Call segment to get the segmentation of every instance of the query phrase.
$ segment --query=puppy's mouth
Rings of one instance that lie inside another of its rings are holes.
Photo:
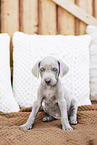
[[[47,86],[51,86],[52,87],[56,86],[57,83],[53,84],[46,84]]]

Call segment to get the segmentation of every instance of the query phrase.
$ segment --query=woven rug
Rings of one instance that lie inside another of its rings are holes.
[[[30,114],[31,108],[26,108],[17,113],[4,113],[0,112],[0,145],[97,145],[97,104],[93,104],[93,105],[82,106],[78,108],[78,124],[76,125],[72,125],[72,126],[74,130],[72,131],[63,131],[61,128],[61,122],[60,120],[56,120],[51,122],[42,122],[42,118],[46,115],[45,114],[42,109],[39,112],[36,117],[33,129],[29,130],[25,130],[19,126],[24,123],[25,123],[28,118],[29,114]]]

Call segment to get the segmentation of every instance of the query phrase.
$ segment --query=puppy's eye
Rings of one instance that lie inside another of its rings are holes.
[[[59,70],[57,68],[53,68],[53,71],[56,72]]]
[[[43,72],[45,71],[45,68],[40,68],[40,71]]]

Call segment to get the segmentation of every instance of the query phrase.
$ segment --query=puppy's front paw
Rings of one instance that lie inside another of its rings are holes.
[[[26,123],[20,126],[21,127],[25,129],[28,130],[32,129],[32,125],[26,124]]]
[[[73,130],[73,129],[71,126],[67,127],[66,127],[62,126],[62,130],[68,130],[66,131]]]

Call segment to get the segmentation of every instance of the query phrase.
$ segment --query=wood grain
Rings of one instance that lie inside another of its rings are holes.
[[[12,38],[12,36],[14,32],[19,30],[19,6],[18,8],[19,4],[19,1],[17,0],[1,0],[1,32],[3,32],[8,33]]]
[[[88,14],[92,15],[93,13],[92,4],[92,0],[76,0],[76,4],[81,8],[87,12]],[[77,19],[76,20],[76,35],[80,35],[79,34],[81,35],[86,33],[86,30],[87,24],[86,24],[83,22]]]
[[[52,34],[56,34],[56,24],[57,26],[56,21],[56,4],[54,3],[50,0],[39,0],[39,34],[44,34],[45,35],[50,34],[54,35]]]
[[[20,0],[20,31],[22,31],[29,34],[37,34],[38,32],[38,0]]]
[[[59,5],[59,6],[63,8],[79,19],[85,23],[88,24],[92,25],[96,25],[97,27],[97,19],[92,16],[82,9],[80,8],[69,0],[68,1],[66,0],[59,0],[61,1],[57,0],[50,0],[52,1]]]
[[[58,7],[58,34],[68,35],[72,35],[75,34],[75,17],[71,14],[62,8],[60,7]],[[74,0],[69,0],[72,1],[74,4]]]
[[[94,0],[94,15],[97,19],[97,0]]]
[[[10,36],[12,41],[12,39],[13,33],[19,30],[19,1],[17,0],[1,0],[1,32],[6,33],[8,33]],[[11,40],[10,46],[10,50],[11,54],[10,52],[11,58],[10,60],[11,64],[11,68],[13,65],[13,58],[12,60],[13,56],[12,53],[13,51],[12,46],[12,42]]]

